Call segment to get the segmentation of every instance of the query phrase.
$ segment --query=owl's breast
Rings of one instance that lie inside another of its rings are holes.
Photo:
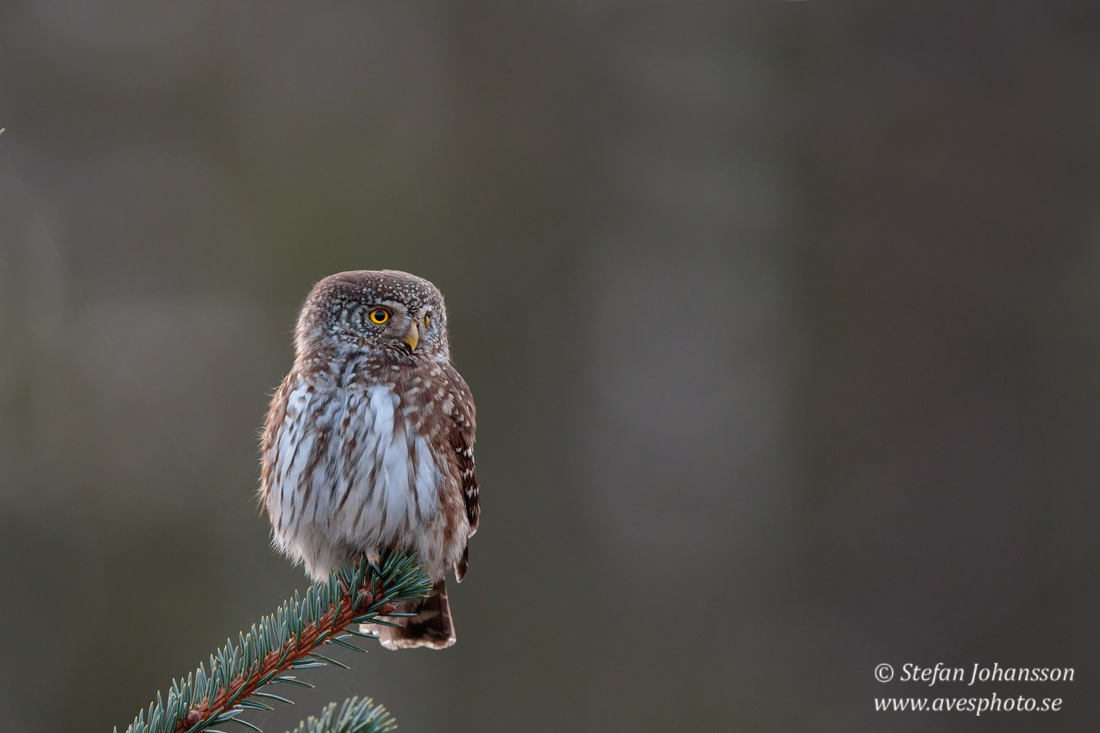
[[[392,387],[381,382],[360,387],[323,390],[303,380],[287,391],[285,417],[275,439],[267,501],[270,512],[274,501],[289,533],[318,532],[354,544],[405,544],[441,522],[441,494],[449,475],[414,404],[404,404]]]

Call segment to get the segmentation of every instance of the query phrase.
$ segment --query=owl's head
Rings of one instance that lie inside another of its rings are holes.
[[[316,283],[305,302],[296,328],[296,347],[299,358],[323,350],[343,354],[359,352],[369,354],[389,363],[410,365],[425,361],[447,361],[449,357],[444,301],[441,292],[429,281],[404,272],[391,270],[339,272]]]

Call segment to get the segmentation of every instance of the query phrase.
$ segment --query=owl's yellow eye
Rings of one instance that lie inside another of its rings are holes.
[[[388,311],[382,308],[378,308],[371,311],[369,315],[371,321],[377,324],[381,324],[386,322],[389,319],[390,315]]]
[[[424,325],[425,327],[429,326],[430,320],[430,316],[426,315],[424,318]]]

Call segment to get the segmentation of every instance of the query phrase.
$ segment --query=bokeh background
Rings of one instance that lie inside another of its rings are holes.
[[[466,581],[451,592],[460,641],[447,653],[370,651],[348,672],[321,669],[297,706],[251,718],[275,732],[349,694],[374,695],[408,731],[1085,731],[1099,723],[1097,613],[1100,608],[1100,9],[1092,2],[565,2],[103,2],[5,0],[0,7],[0,382],[0,730],[20,732],[123,729],[156,693],[307,582],[269,549],[267,524],[256,508],[257,434],[270,395],[291,363],[290,331],[300,302],[315,280],[340,269],[399,267],[432,279],[447,295],[456,362],[477,397],[483,516]],[[875,664],[1074,666],[1074,683],[932,688],[873,681]],[[874,696],[939,694],[1064,697],[1059,714],[874,713]]]

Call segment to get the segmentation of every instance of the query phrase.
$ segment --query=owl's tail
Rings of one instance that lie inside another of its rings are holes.
[[[395,617],[386,620],[402,624],[398,626],[364,625],[363,630],[377,633],[382,644],[385,648],[393,650],[406,648],[427,647],[434,649],[447,648],[455,643],[456,637],[450,611],[445,578],[435,583],[428,597],[399,604],[398,612],[417,614],[409,617]]]

